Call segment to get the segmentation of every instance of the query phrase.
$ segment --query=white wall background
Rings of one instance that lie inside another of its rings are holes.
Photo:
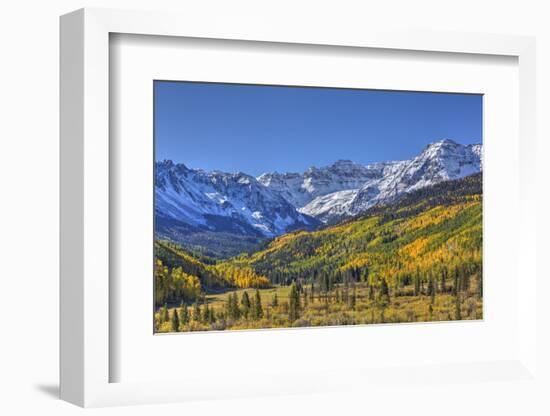
[[[194,14],[203,19],[214,13],[230,17],[238,13],[267,16],[283,25],[286,19],[303,21],[304,31],[313,20],[328,25],[368,25],[369,21],[386,22],[391,25],[449,30],[534,35],[538,36],[538,113],[540,170],[541,214],[547,211],[549,186],[548,161],[550,154],[550,133],[546,119],[550,114],[550,32],[548,2],[543,0],[432,0],[363,1],[235,0],[215,1],[155,0],[48,0],[8,0],[3,2],[0,12],[0,144],[0,180],[2,195],[0,206],[0,283],[0,318],[2,334],[0,344],[0,413],[8,415],[27,414],[75,414],[83,410],[57,400],[58,366],[58,63],[58,16],[83,6],[175,10]],[[388,406],[372,408],[367,390],[362,398],[343,393],[312,397],[288,397],[140,407],[92,410],[99,414],[199,413],[204,415],[231,414],[361,414],[463,414],[548,414],[548,402],[544,407],[534,399],[544,392],[524,390],[502,383],[491,387],[501,400],[491,400],[467,385],[456,385],[456,396],[450,396],[435,385],[426,390],[416,389],[408,397],[394,398],[389,389],[384,401]],[[540,226],[540,266],[548,253],[548,245],[541,236],[550,235],[548,219],[542,219]],[[548,326],[539,333],[544,341],[539,359],[548,366],[549,331]],[[540,305],[541,314],[548,317],[550,306]],[[543,282],[540,292],[548,288],[548,283]]]

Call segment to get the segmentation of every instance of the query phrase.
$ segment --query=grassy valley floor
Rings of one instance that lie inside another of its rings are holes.
[[[281,286],[257,290],[261,300],[261,315],[255,312],[254,299],[249,307],[243,306],[242,301],[244,292],[252,300],[256,294],[256,289],[246,289],[206,295],[204,300],[195,304],[176,307],[159,308],[155,314],[157,332],[254,329],[267,328],[329,326],[340,325],[359,325],[370,324],[483,319],[482,300],[475,285],[458,297],[454,295],[452,286],[444,292],[435,293],[432,297],[428,292],[414,296],[414,286],[406,286],[383,298],[365,283],[357,283],[347,289],[340,283],[327,293],[316,293],[311,297],[311,285],[304,286],[299,294],[299,305],[291,311],[291,286]],[[237,295],[239,310],[238,314],[232,313],[230,297]],[[177,327],[174,323],[174,310],[178,314]]]

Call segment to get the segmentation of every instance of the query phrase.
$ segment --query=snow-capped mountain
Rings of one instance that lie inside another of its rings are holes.
[[[358,192],[350,208],[353,213],[358,213],[365,209],[365,205],[371,206],[377,203],[390,202],[400,195],[444,181],[461,178],[480,172],[481,168],[481,145],[462,145],[448,139],[444,139],[433,143],[425,147],[421,154],[411,160],[398,163],[393,171],[377,184],[365,184]],[[378,191],[373,193],[373,186]]]
[[[359,188],[366,182],[380,176],[380,168],[365,166],[353,162],[349,160],[338,160],[333,165],[323,168],[311,167],[303,173],[282,173],[274,172],[261,174],[257,179],[264,186],[278,193],[296,207],[303,207],[317,197],[326,195],[334,192]]]
[[[456,179],[479,172],[482,168],[482,144],[462,145],[448,139],[444,139],[430,144],[417,156],[409,160],[385,162],[364,166],[348,161],[340,161],[331,166],[319,169],[311,168],[302,174],[286,174],[270,173],[261,175],[258,180],[263,185],[277,192],[298,208],[299,212],[312,216],[324,222],[331,222],[344,217],[356,215],[377,204],[392,202],[405,193],[447,180]]]
[[[163,235],[163,228],[175,224],[183,224],[192,230],[215,231],[222,231],[236,234],[269,237],[299,228],[313,228],[320,224],[317,220],[297,211],[295,207],[276,192],[262,185],[253,177],[243,173],[227,173],[216,171],[210,172],[198,169],[189,169],[183,164],[176,164],[171,161],[156,162],[155,177],[155,204],[157,232]]]
[[[314,229],[323,222],[328,223],[359,214],[374,205],[395,201],[403,194],[447,180],[457,179],[479,172],[482,168],[482,145],[461,145],[447,138],[427,145],[419,155],[409,160],[382,162],[364,166],[348,160],[340,160],[329,166],[320,168],[312,167],[301,173],[265,173],[256,178],[244,173],[228,173],[189,168],[182,164],[176,164],[170,161],[157,162],[155,172],[156,217],[157,233],[161,236],[188,235],[193,233],[222,232],[232,235],[251,236],[259,239],[276,236],[297,229]]]
[[[351,211],[351,207],[361,189],[366,188],[364,193],[361,198],[369,197],[371,199],[376,197],[377,189],[373,187],[369,188],[369,185],[378,184],[386,178],[391,177],[397,173],[404,162],[395,161],[377,163],[365,166],[371,173],[370,177],[359,186],[351,189],[344,189],[331,193],[316,197],[304,206],[298,208],[299,211],[317,218],[323,222],[330,222],[347,216],[354,215]]]

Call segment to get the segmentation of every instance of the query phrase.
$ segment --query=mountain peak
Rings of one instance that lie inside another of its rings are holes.
[[[336,161],[335,161],[332,166],[337,167],[343,167],[355,165],[356,163],[348,159],[340,159]]]
[[[468,149],[468,146],[460,144],[453,140],[445,138],[431,143],[426,146],[421,153],[425,157],[431,158],[432,157],[441,157],[445,155],[449,156],[457,154],[462,153]]]
[[[174,166],[174,162],[172,160],[168,159],[165,159],[161,161],[157,161],[156,164],[158,166],[170,168]]]
[[[435,142],[435,143],[450,144],[458,145],[458,144],[455,140],[448,138],[444,138],[440,140]]]
[[[165,159],[161,161],[158,161],[154,164],[158,167],[168,169],[172,169],[174,168],[180,171],[186,171],[190,169],[183,163],[179,163],[181,162],[176,163],[169,159]]]
[[[426,149],[432,148],[436,147],[437,148],[444,146],[450,146],[448,145],[455,146],[461,146],[461,145],[452,139],[446,138],[444,138],[437,141],[431,143],[426,146]]]

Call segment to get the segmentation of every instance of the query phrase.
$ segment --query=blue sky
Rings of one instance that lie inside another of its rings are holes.
[[[168,159],[184,163],[189,167],[230,172],[243,172],[254,175],[269,171],[300,172],[311,166],[327,166],[339,159],[348,159],[365,164],[381,161],[407,159],[419,153],[428,143],[444,138],[450,138],[464,144],[482,142],[482,96],[478,95],[290,87],[155,81],[155,144],[156,160]]]

